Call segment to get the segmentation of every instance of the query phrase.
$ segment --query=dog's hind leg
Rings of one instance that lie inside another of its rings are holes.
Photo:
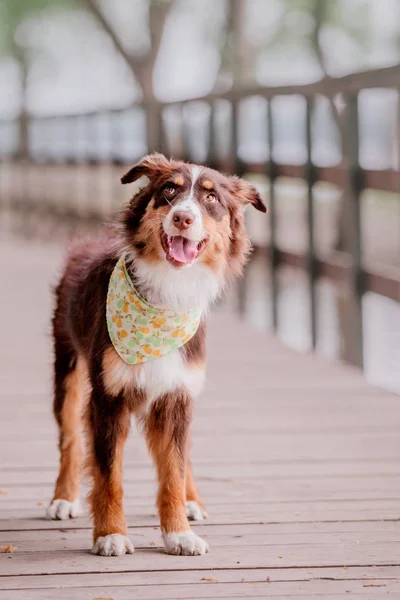
[[[82,437],[82,415],[84,399],[88,386],[85,367],[83,358],[79,358],[67,342],[56,337],[55,342],[54,385],[54,414],[59,427],[60,469],[52,502],[47,509],[47,517],[53,519],[66,519],[78,516],[81,512],[81,507],[79,499],[79,490],[82,471],[83,454]]]
[[[186,500],[185,505],[186,515],[189,520],[200,521],[206,519],[208,516],[194,480],[190,459],[188,456],[186,463]]]

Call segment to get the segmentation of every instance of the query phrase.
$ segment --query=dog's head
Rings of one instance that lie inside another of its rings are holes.
[[[205,265],[220,276],[234,276],[240,274],[248,253],[249,243],[244,229],[243,208],[249,203],[262,212],[266,212],[266,207],[256,189],[249,183],[236,177],[229,177],[209,168],[166,159],[162,154],[153,154],[145,157],[122,177],[122,184],[131,183],[143,176],[148,177],[148,183],[132,199],[125,213],[124,221],[127,240],[135,255],[151,262],[168,262],[175,270],[197,264]]]

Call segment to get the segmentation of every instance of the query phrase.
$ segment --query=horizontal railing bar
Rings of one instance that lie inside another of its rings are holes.
[[[144,103],[140,101],[120,108],[112,108],[82,113],[42,115],[30,115],[30,119],[39,121],[49,119],[64,119],[82,117],[94,117],[99,114],[103,115],[120,113],[137,108],[145,108],[150,105],[155,105],[159,107],[179,106],[191,102],[203,102],[210,103],[220,100],[239,101],[252,96],[261,96],[268,99],[278,96],[297,95],[309,97],[320,95],[331,97],[340,93],[355,93],[365,89],[386,88],[398,88],[400,77],[400,63],[393,66],[358,72],[339,77],[326,77],[312,83],[280,86],[268,86],[256,85],[243,87],[222,92],[214,92],[206,95],[166,102],[155,101]],[[0,123],[7,123],[18,120],[15,118],[1,119]]]
[[[400,171],[392,169],[383,169],[377,170],[365,169],[359,168],[359,175],[363,183],[364,188],[397,193],[400,188]],[[96,167],[121,166],[122,169],[132,165],[123,160],[102,160],[89,156],[86,158],[66,159],[30,159],[29,164],[39,167],[56,166],[60,167],[79,164]],[[320,167],[312,164],[314,182],[321,182],[330,183],[338,187],[343,188],[345,184],[346,171],[344,166],[340,165],[325,167]],[[283,164],[274,162],[274,177],[285,177],[304,180],[304,164],[292,165],[294,164]],[[245,161],[241,161],[241,172],[246,174],[259,174],[265,176],[269,168],[269,163],[250,163]],[[223,171],[225,166],[223,160],[219,160],[216,167]],[[18,164],[18,160],[13,160],[12,164]],[[230,167],[227,161],[226,167]]]
[[[362,71],[339,77],[326,77],[312,83],[280,86],[265,86],[255,85],[234,90],[234,89],[221,93],[216,92],[207,95],[194,98],[171,102],[163,103],[163,106],[174,106],[190,102],[200,101],[209,102],[221,99],[232,100],[241,100],[250,96],[260,96],[270,99],[277,96],[296,95],[311,97],[318,95],[324,95],[330,97],[340,93],[354,93],[364,89],[385,88],[397,88],[400,75],[400,63],[396,65],[373,70]]]
[[[365,291],[373,292],[396,301],[400,301],[400,268],[373,265],[369,265],[367,269],[363,271],[365,279]],[[335,252],[335,255],[328,258],[317,257],[315,261],[316,277],[320,278],[324,277],[333,281],[341,282],[348,281],[351,276],[351,257],[345,253]],[[307,271],[308,259],[307,253],[300,253],[293,251],[277,249],[276,254],[276,259],[279,266],[287,266]],[[253,250],[255,254],[261,254],[270,253],[272,249],[268,246],[253,245]]]
[[[400,301],[400,268],[382,265],[370,264],[363,271],[365,287],[365,291],[373,292],[396,301]],[[21,200],[13,204],[13,210],[21,210],[26,213],[41,214],[45,213],[51,218],[59,218],[91,222],[99,222],[109,219],[111,215],[103,215],[98,212],[92,212],[85,216],[71,208],[63,209],[47,203],[44,212],[42,205]],[[329,258],[315,257],[315,269],[317,278],[326,278],[333,281],[341,282],[348,281],[351,276],[351,257],[346,253],[336,251]],[[275,258],[277,266],[288,266],[307,271],[308,263],[308,254],[304,253],[276,248]],[[271,247],[267,245],[253,244],[253,255],[271,255]]]

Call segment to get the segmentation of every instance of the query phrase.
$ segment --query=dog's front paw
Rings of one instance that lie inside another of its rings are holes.
[[[59,520],[64,520],[77,517],[81,515],[83,511],[79,498],[72,502],[62,499],[54,499],[51,503],[46,510],[46,515],[48,519]]]
[[[207,542],[195,534],[191,530],[179,533],[171,532],[162,534],[167,554],[191,556],[196,555],[201,555],[207,553],[209,550],[209,546]]]
[[[189,520],[197,521],[201,521],[207,518],[208,516],[207,512],[195,501],[185,501],[185,507],[186,515]]]
[[[118,556],[126,554],[132,554],[134,551],[134,547],[132,543],[129,538],[121,534],[111,534],[106,536],[97,538],[97,539],[92,549],[92,554],[97,554],[103,556]]]

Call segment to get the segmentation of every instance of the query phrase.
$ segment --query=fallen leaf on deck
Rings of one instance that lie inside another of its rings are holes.
[[[37,504],[39,506],[47,506],[47,503],[43,501],[37,501],[36,505]]]
[[[201,581],[218,582],[220,581],[217,578],[213,577],[204,577],[200,579],[202,580]]]
[[[108,597],[95,597],[91,599],[93,600],[115,600],[115,598],[110,596],[106,596]]]
[[[0,487],[0,495],[7,495],[9,493],[8,490],[4,489],[1,489]]]
[[[158,543],[154,540],[152,540],[150,544],[152,545],[150,546],[156,546],[157,544]]]
[[[17,547],[12,545],[13,544],[10,544],[6,546],[0,546],[0,553],[11,553],[18,549]]]

